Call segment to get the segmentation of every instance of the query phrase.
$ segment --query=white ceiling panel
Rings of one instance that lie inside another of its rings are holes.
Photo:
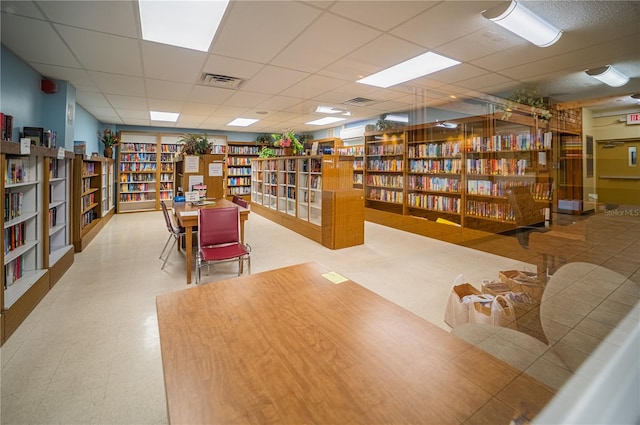
[[[120,108],[116,107],[116,110],[119,116],[124,120],[132,119],[143,120],[149,120],[150,118],[149,110],[132,109]]]
[[[286,89],[291,87],[309,76],[308,73],[292,70],[271,66],[265,66],[252,78],[243,84],[243,91],[260,93],[277,94]]]
[[[185,100],[189,98],[193,86],[189,84],[173,82],[169,82],[161,80],[146,79],[146,91],[149,97],[163,99]]]
[[[103,93],[108,94],[116,94],[138,96],[144,96],[146,95],[143,78],[101,72],[89,71],[90,76]]]
[[[11,15],[5,15],[3,12],[1,23],[2,44],[14,52],[19,52],[19,56],[26,62],[33,62],[75,68],[81,67],[70,50],[56,33],[50,23],[34,19]]]
[[[212,52],[219,55],[266,64],[301,33],[320,15],[321,11],[313,7],[292,1],[247,1],[233,2],[224,21],[221,29],[214,40]]]
[[[219,105],[225,102],[234,94],[233,90],[198,85],[193,87],[188,99],[194,102],[199,102],[211,104],[215,104]]]
[[[259,63],[216,55],[210,55],[207,60],[204,66],[203,72],[233,77],[247,80],[252,78],[264,65]]]
[[[183,102],[172,100],[160,99],[148,98],[148,106],[149,110],[164,112],[180,112],[183,106]]]
[[[119,95],[107,94],[106,97],[110,104],[116,109],[121,108],[136,110],[140,110],[147,111],[149,110],[148,99],[144,97],[127,96]]]
[[[346,82],[343,80],[317,75],[312,75],[280,93],[281,95],[294,97],[304,99],[308,99],[325,92],[331,90],[344,86]]]
[[[384,31],[388,31],[406,21],[441,2],[439,1],[394,1],[391,9],[385,2],[379,1],[348,1],[346,2],[334,2],[329,9],[331,12],[355,21],[366,24]]]
[[[263,108],[266,110],[285,110],[296,104],[300,103],[302,101],[298,98],[295,98],[283,96],[274,96],[269,98],[257,105],[257,108]]]
[[[270,97],[270,95],[261,93],[248,92],[242,91],[236,91],[225,103],[230,106],[252,108],[265,101]]]
[[[45,17],[34,3],[30,1],[20,0],[14,1],[8,0],[3,0],[0,4],[0,9],[4,12],[11,15],[21,16],[34,18],[39,19],[45,19]]]
[[[381,32],[365,26],[354,23],[343,18],[332,15],[322,15],[279,54],[270,63],[282,67],[301,70],[307,72],[316,72],[350,52],[381,35]],[[306,60],[301,60],[302,56]]]
[[[202,79],[203,66],[207,59],[207,53],[189,49],[184,49],[157,43],[143,41],[141,44],[143,69],[145,77],[155,79],[177,82],[181,82],[193,84]]]
[[[90,106],[93,106],[106,108],[111,107],[105,96],[101,93],[82,91],[84,90],[76,90],[76,102],[82,105],[86,108]]]
[[[61,67],[53,65],[34,63],[33,66],[43,77],[67,81],[77,88],[77,87],[82,86],[94,85],[94,84],[89,75],[85,70],[78,68]]]
[[[85,69],[104,72],[109,72],[133,76],[142,76],[142,67],[138,40],[102,33],[55,24],[56,30],[61,36],[65,42],[72,50]],[[94,46],[103,46],[99,50]]]

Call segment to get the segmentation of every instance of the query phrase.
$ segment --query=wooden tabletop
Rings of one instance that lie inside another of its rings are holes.
[[[554,394],[550,389],[478,349],[351,281],[335,283],[322,275],[330,271],[315,263],[307,263],[182,290],[156,297],[169,421],[175,424],[343,424],[350,423],[373,424],[458,424],[467,420],[506,425],[524,407],[533,417]]]

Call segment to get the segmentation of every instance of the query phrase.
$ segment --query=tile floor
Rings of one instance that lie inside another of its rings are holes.
[[[155,295],[185,288],[184,260],[175,249],[163,271],[158,256],[168,235],[160,212],[115,215],[84,252],[76,254],[74,264],[0,350],[2,371],[1,382],[1,424],[161,424],[167,422],[155,305]],[[446,303],[453,280],[461,272],[470,283],[495,278],[498,270],[531,267],[526,263],[366,222],[365,245],[334,251],[330,250],[253,213],[246,225],[246,241],[252,245],[252,273],[307,261],[316,261],[344,275],[446,330],[450,330],[443,320]],[[232,268],[218,272],[204,281],[210,282],[234,276]]]

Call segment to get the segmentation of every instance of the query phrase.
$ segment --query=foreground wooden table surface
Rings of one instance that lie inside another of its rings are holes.
[[[241,207],[225,198],[214,200],[214,203],[201,206],[193,206],[189,203],[174,203],[173,210],[178,220],[180,226],[184,227],[186,232],[185,239],[186,273],[186,278],[187,284],[191,283],[193,240],[192,232],[194,227],[198,226],[198,216],[197,211],[201,208],[210,208],[237,207],[240,211],[240,222],[241,240],[244,244],[244,223],[248,218],[250,209]]]
[[[156,297],[169,421],[174,424],[343,424],[350,423],[373,424],[440,424],[477,423],[506,424],[524,408],[533,417],[553,396],[552,390],[474,347],[351,281],[335,283],[322,276],[330,271],[313,262],[181,290]]]

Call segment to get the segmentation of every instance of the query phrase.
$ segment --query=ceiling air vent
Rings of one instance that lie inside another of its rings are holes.
[[[236,89],[239,87],[243,80],[239,79],[239,78],[222,75],[216,74],[204,74],[203,80],[204,84],[217,87],[231,89]]]
[[[357,97],[352,99],[351,99],[344,102],[344,104],[354,106],[366,106],[371,104],[375,102],[374,100],[366,98],[361,97]]]

